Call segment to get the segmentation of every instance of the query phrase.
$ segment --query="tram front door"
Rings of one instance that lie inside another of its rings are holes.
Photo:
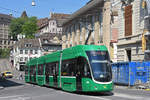
[[[81,91],[82,89],[82,84],[81,80],[82,82],[81,72],[77,72],[76,77],[76,85],[77,91]]]
[[[77,69],[76,78],[76,85],[77,91],[82,91],[82,77],[83,69],[82,71],[83,66],[82,68],[83,64],[82,59],[80,58],[78,58],[77,63],[76,69],[77,67],[76,71]]]

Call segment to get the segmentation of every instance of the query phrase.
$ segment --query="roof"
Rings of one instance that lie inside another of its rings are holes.
[[[42,44],[47,44],[56,45],[60,45],[60,43],[56,43],[54,40],[55,37],[57,37],[60,42],[62,35],[61,34],[53,33],[45,33],[42,35],[38,36],[40,39]],[[47,42],[48,43],[45,43],[45,39]]]
[[[70,14],[58,13],[51,13],[51,15],[50,19],[66,19],[69,15],[70,17]]]
[[[2,17],[9,18],[9,19],[13,18],[11,15],[3,14],[0,13],[0,17]]]
[[[26,11],[23,11],[22,15],[21,13],[21,18],[27,18],[28,17]]]
[[[37,22],[38,27],[41,28],[47,26],[48,24],[49,19],[47,17],[45,18],[39,19]]]
[[[71,15],[70,14],[69,18],[64,21],[63,24],[64,25],[76,18],[82,14],[83,14],[89,10],[97,6],[101,6],[99,5],[101,4],[106,0],[92,0],[89,2],[84,6]]]
[[[56,13],[51,13],[51,16],[49,20],[56,20],[57,25],[58,27],[62,27],[63,22],[70,16],[70,14]]]
[[[10,23],[11,19],[12,19],[14,18],[10,15],[2,14],[0,12],[0,23]]]
[[[39,39],[21,39],[21,40],[16,42],[13,46],[13,48],[19,47],[18,48],[20,49],[29,48],[27,49],[32,48],[36,49],[40,48],[40,44]],[[31,46],[27,46],[29,47],[25,46],[27,44],[31,44]]]

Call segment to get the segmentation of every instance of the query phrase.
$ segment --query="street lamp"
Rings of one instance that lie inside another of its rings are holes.
[[[35,6],[35,2],[36,1],[32,0],[32,6]]]

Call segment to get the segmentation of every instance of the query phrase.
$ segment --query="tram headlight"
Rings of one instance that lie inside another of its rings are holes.
[[[91,82],[87,81],[85,82],[88,84]]]

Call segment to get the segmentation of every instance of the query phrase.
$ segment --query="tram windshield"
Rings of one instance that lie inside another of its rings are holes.
[[[96,81],[103,82],[107,82],[111,81],[112,77],[112,73],[111,68],[109,55],[107,51],[88,51],[86,52],[90,62],[91,67],[93,74],[93,76]]]

